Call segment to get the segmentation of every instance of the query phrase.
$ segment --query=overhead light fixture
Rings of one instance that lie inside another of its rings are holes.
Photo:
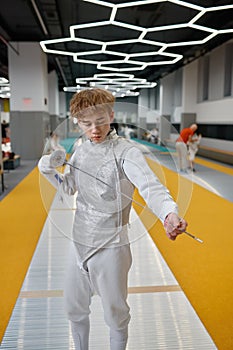
[[[128,96],[128,97],[132,96],[134,97],[139,95],[139,92],[127,91],[123,91],[119,89],[119,91],[111,91],[111,92],[115,97],[119,98]],[[79,92],[83,90],[89,89],[93,89],[93,87],[78,87],[75,86],[71,87],[64,87],[63,90],[64,92],[68,92],[73,93]]]
[[[9,82],[6,78],[2,77],[0,77],[0,85],[4,84],[8,84]]]
[[[11,95],[10,90],[10,85],[8,79],[4,78],[5,77],[0,77],[0,98],[10,98]]]
[[[84,1],[111,8],[111,12],[109,20],[74,25],[70,26],[70,37],[50,40],[41,41],[40,43],[43,50],[48,53],[72,56],[74,61],[79,63],[92,64],[96,65],[97,69],[106,70],[113,72],[139,71],[143,70],[149,66],[162,65],[169,65],[174,64],[183,58],[181,54],[168,53],[170,47],[197,45],[203,44],[218,35],[233,32],[233,28],[229,29],[219,30],[196,24],[198,20],[207,13],[217,11],[232,9],[233,5],[214,6],[207,8],[203,6],[196,5],[188,1],[176,0],[151,0],[123,1],[117,4],[111,2],[99,0],[84,0]],[[163,3],[165,2],[171,3],[194,10],[198,12],[193,18],[186,23],[180,23],[155,27],[145,28],[116,20],[117,11],[121,9],[137,6],[143,6],[158,3]],[[135,32],[135,38],[127,38],[123,40],[105,41],[101,41],[86,37],[76,36],[76,31],[84,29],[103,27],[109,25],[130,30]],[[206,35],[202,40],[196,40],[173,42],[168,41],[166,42],[145,39],[147,35],[154,32],[160,33],[166,31],[186,28],[204,32]],[[75,52],[52,49],[48,47],[57,43],[65,43],[67,42],[73,42],[88,43],[96,46],[96,50],[91,50]],[[146,51],[142,51],[130,54],[113,50],[108,50],[109,46],[132,44],[138,43],[154,46],[155,50],[150,52]],[[119,57],[119,59],[113,60],[97,60],[90,57],[98,54],[109,55]],[[155,56],[162,58],[154,60]],[[163,56],[171,58],[164,60]],[[142,60],[147,57],[146,61]],[[151,60],[147,58],[152,57]]]
[[[77,78],[76,80],[77,86],[65,87],[62,89],[66,92],[75,92],[80,91],[86,89],[100,88],[109,90],[115,97],[138,96],[139,92],[134,90],[146,88],[153,88],[158,84],[155,82],[149,82],[145,79],[135,78],[133,74],[113,73],[115,74],[109,73],[102,73],[100,74],[96,74],[92,77]]]
[[[76,81],[77,84],[86,84],[89,82],[95,82],[95,85],[100,84],[106,85],[107,84],[118,85],[122,87],[132,86],[133,85],[137,87],[135,88],[139,88],[143,85],[147,85],[148,88],[153,87],[154,87],[158,84],[155,82],[149,82],[144,78],[135,78],[134,75],[130,74],[121,74],[117,73],[113,74],[109,73],[104,73],[100,74],[96,74],[92,77],[77,78]]]
[[[9,92],[10,91],[10,87],[8,86],[1,86],[0,89],[1,92]]]

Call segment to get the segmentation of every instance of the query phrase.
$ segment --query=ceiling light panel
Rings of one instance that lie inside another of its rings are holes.
[[[4,84],[8,84],[9,82],[6,78],[2,77],[0,77],[0,85]]]
[[[108,50],[114,50],[115,52],[126,53],[141,53],[152,52],[160,50],[163,45],[161,44],[158,45],[153,43],[146,43],[142,40],[138,41],[139,40],[134,40],[136,41],[131,41],[129,44],[126,40],[126,42],[122,44],[117,43],[113,44],[108,44],[107,46]]]
[[[144,70],[146,67],[148,65],[142,62],[130,61],[124,62],[126,61],[115,61],[113,62],[102,62],[98,63],[97,68],[103,70],[107,70],[115,72],[120,72],[135,71]]]
[[[138,96],[139,92],[134,90],[145,88],[153,88],[158,84],[154,82],[149,82],[145,79],[135,78],[133,74],[115,73],[103,73],[99,74],[96,74],[92,77],[85,77],[76,79],[77,87],[68,87],[64,88],[64,92],[76,92],[84,89],[99,88],[103,88],[107,89],[112,92],[113,95],[117,97],[134,96]]]
[[[179,0],[144,0],[132,1],[124,0],[126,1],[116,0],[109,1],[93,0],[82,0],[84,1],[93,3],[98,4],[102,6],[105,6],[119,9],[121,8],[137,6],[144,6],[149,4],[153,4],[167,2],[173,3],[178,5],[183,6],[200,11],[205,7],[203,6],[196,5],[190,2]]]
[[[10,90],[10,86],[9,81],[5,78],[4,77],[0,77],[0,98],[10,98],[11,95]]]
[[[76,38],[82,38],[86,39],[97,40],[107,35],[108,35],[108,41],[121,40],[122,38],[137,39],[143,31],[145,29],[140,27],[114,21],[110,22],[111,21],[104,21],[102,22],[95,22],[90,25],[90,23],[87,25],[84,24],[72,26],[70,28],[70,33]],[[95,29],[98,28],[98,30]]]
[[[153,27],[156,21],[156,27],[185,23],[189,22],[189,21],[200,12],[196,9],[191,9],[187,7],[178,5],[168,1],[164,1],[162,2],[144,4],[144,6],[142,1],[140,5],[120,8],[118,8],[115,18],[115,20],[132,24],[136,23],[144,28],[148,28]],[[179,10],[179,16],[176,15]]]
[[[233,13],[233,5],[231,5],[226,6],[212,7],[202,12],[202,16],[198,17],[195,23],[198,24],[207,26],[212,29],[217,30],[221,32],[220,28],[224,28],[226,30],[233,29],[230,27],[226,27],[226,23],[232,23]]]
[[[69,52],[64,46],[64,49],[55,49],[51,48],[55,45],[67,43],[69,45],[81,43],[85,43],[85,47],[89,44],[91,45],[90,49],[81,53],[85,53],[93,50],[95,48],[97,52],[101,47],[102,49],[103,42],[100,41],[88,40],[81,38],[73,38],[69,37],[69,38],[58,39],[54,39],[42,41],[41,40],[40,44],[44,52],[48,53],[65,55],[72,56],[73,56],[78,52],[71,49]],[[79,53],[80,51],[77,45],[76,51],[77,49]]]
[[[82,62],[81,61],[85,63],[87,59],[90,60],[96,64],[100,61],[104,62],[107,61],[111,61],[115,60],[116,62],[117,58],[119,61],[122,60],[122,56],[124,57],[123,53],[122,55],[121,55],[114,52],[110,53],[112,52],[103,51],[105,52],[99,51],[94,52],[80,53],[74,55],[74,61],[78,62]]]
[[[150,87],[153,87],[157,84],[154,82],[149,82],[148,83],[146,79],[135,78],[134,75],[122,74],[112,74],[106,73],[108,74],[96,74],[92,77],[77,78],[76,81],[77,84],[89,84],[93,82],[97,84],[114,84],[118,86],[125,87],[136,86],[138,87],[142,85],[146,85]]]
[[[123,78],[127,79],[131,79],[134,78],[134,75],[130,74],[116,73],[118,74],[113,73],[115,74],[109,73],[97,73],[99,74],[95,74],[94,77],[99,78],[104,78],[113,79],[115,80]]]
[[[175,54],[169,53],[161,53],[156,52],[152,53],[129,54],[129,59],[132,58],[137,61],[137,58],[142,64],[142,62],[146,63],[151,66],[154,65],[161,64],[161,62],[165,62],[165,64],[170,64],[176,62],[182,58],[182,55]]]
[[[84,0],[84,1],[106,7],[110,9],[110,15],[109,20],[73,25],[70,28],[70,38],[63,38],[45,41],[41,42],[41,47],[45,52],[50,53],[72,56],[75,62],[96,65],[96,69],[106,70],[117,73],[144,70],[147,66],[159,65],[174,64],[183,58],[184,56],[168,52],[169,49],[177,46],[200,45],[223,33],[229,33],[233,32],[233,28],[228,28],[219,30],[210,23],[206,26],[206,19],[209,13],[223,14],[223,18],[230,10],[230,16],[233,15],[233,4],[228,5],[208,7],[203,0],[203,7],[190,2],[178,0],[157,0],[121,1],[113,0],[109,1],[93,0]],[[93,46],[88,50],[82,50],[81,43],[87,43]],[[159,11],[166,11],[170,14],[162,21]],[[53,48],[59,44],[63,44],[67,46],[69,50],[57,49]],[[148,20],[152,15],[151,26],[148,26]],[[141,20],[143,18],[142,13],[147,17],[147,21]],[[179,19],[175,14],[179,7]],[[130,13],[137,14],[131,16]],[[140,18],[140,21],[135,19]]]
[[[121,98],[125,97],[134,96],[138,96],[139,94],[139,92],[137,91],[123,90],[119,89],[118,91],[111,91],[114,96],[117,97]],[[74,87],[64,87],[63,90],[64,92],[68,92],[73,93],[79,92],[83,90],[89,89],[93,89],[93,87],[83,87],[78,86]]]
[[[196,44],[200,44],[204,42],[212,33],[213,35],[213,31],[209,32],[200,29],[192,28],[186,25],[186,26],[183,25],[179,27],[175,26],[170,26],[161,30],[157,29],[152,29],[148,30],[146,37],[146,39],[159,41],[162,42],[168,46],[171,44],[189,45],[190,42],[192,44],[194,41]],[[186,38],[192,38],[189,40],[183,41],[184,36]]]

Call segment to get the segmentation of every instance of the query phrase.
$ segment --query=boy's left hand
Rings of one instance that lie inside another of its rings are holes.
[[[167,235],[169,239],[174,240],[175,240],[178,235],[185,231],[187,226],[187,222],[184,219],[180,218],[179,217],[176,213],[172,213],[168,214],[164,222],[164,227]]]

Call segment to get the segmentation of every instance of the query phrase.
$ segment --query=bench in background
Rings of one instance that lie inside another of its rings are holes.
[[[18,167],[19,165],[20,167],[20,159],[21,159],[20,155],[15,155],[14,158],[10,159],[11,158],[3,158],[3,169],[6,170],[12,170]]]
[[[233,165],[233,152],[210,147],[200,145],[198,151],[198,155],[219,161],[229,164]]]

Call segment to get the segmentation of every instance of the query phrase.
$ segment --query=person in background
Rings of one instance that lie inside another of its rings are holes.
[[[188,152],[187,143],[191,141],[192,137],[196,131],[198,127],[197,124],[191,124],[190,127],[182,129],[179,136],[176,141],[176,148],[178,159],[178,164],[180,173],[181,172],[187,173],[188,171],[189,166],[188,157]]]
[[[158,143],[158,139],[159,133],[157,128],[153,128],[150,132],[150,142],[154,143],[154,144]]]
[[[112,124],[111,122],[111,128],[114,128],[117,134],[119,135],[119,124],[117,122],[113,122]]]
[[[198,150],[202,135],[200,133],[199,135],[195,133],[187,143],[188,147],[188,154],[190,165],[189,165],[192,171],[195,172],[196,170],[194,164],[195,166],[195,157]]]
[[[65,151],[65,148],[61,145],[60,144],[60,139],[56,132],[50,132],[49,138],[46,143],[44,151],[44,153],[48,154],[56,150],[60,149]]]
[[[2,139],[2,143],[5,144],[9,142],[10,142],[10,130],[9,123],[6,122],[6,120],[3,120],[1,124],[1,129]]]
[[[134,135],[134,131],[131,127],[130,128],[127,124],[124,129],[124,135],[126,139],[131,139],[132,135]]]

